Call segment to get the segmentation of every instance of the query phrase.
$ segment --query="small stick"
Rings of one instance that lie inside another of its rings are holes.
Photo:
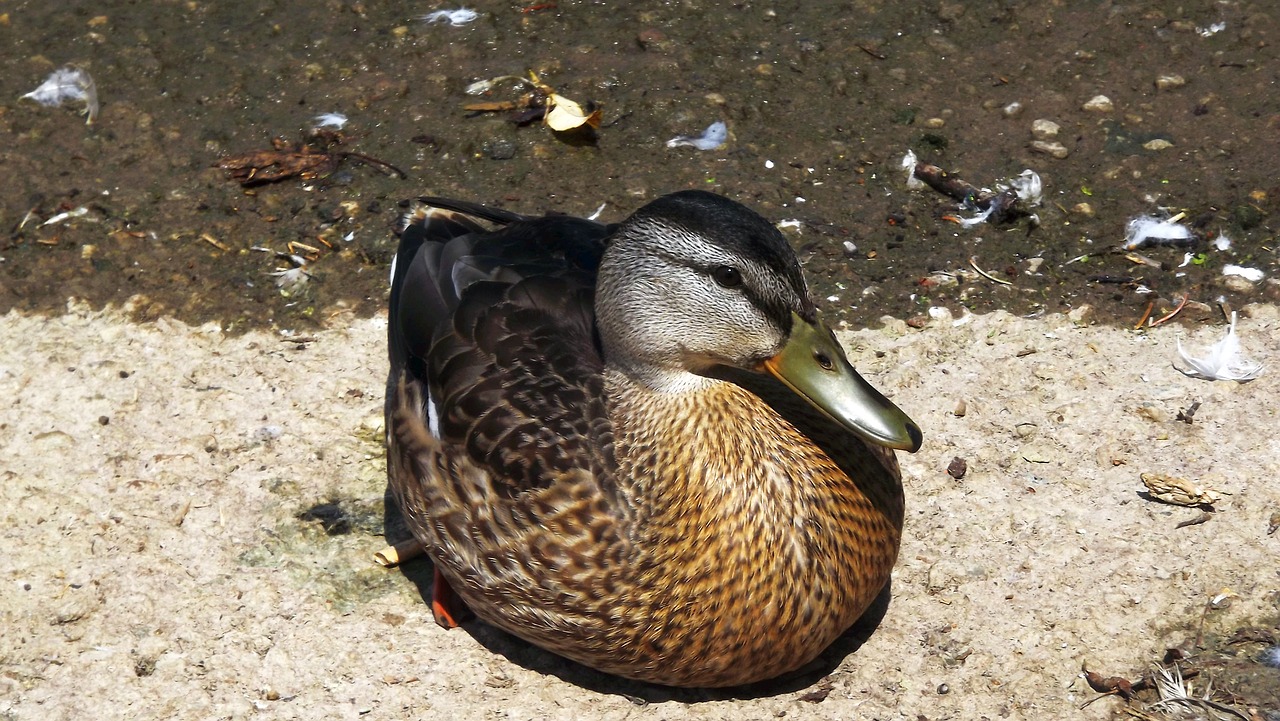
[[[202,240],[225,252],[230,250],[229,247],[219,241],[208,233],[203,233],[198,237]]]
[[[339,154],[340,156],[350,158],[371,166],[381,171],[385,174],[402,179],[406,179],[407,175],[404,171],[395,166],[367,155],[360,153],[348,151]]]
[[[409,539],[383,549],[374,554],[374,560],[380,565],[387,568],[392,568],[400,564],[424,554],[424,547],[415,539]]]
[[[1179,529],[1190,526],[1202,524],[1208,521],[1212,518],[1212,513],[1208,511],[1202,511],[1201,515],[1193,519],[1181,522],[1176,525],[1175,528]]]
[[[977,256],[973,256],[968,260],[972,268],[982,276],[996,283],[1006,285],[1014,285],[1009,281],[995,277],[982,269],[977,264]]]
[[[1144,313],[1140,319],[1134,327],[1135,330],[1142,329],[1144,325],[1150,317],[1154,308],[1155,302],[1153,299],[1148,304]]]
[[[877,59],[882,60],[886,59],[887,56],[879,53],[867,46],[868,45],[860,44],[855,47],[857,47],[864,52],[869,55]]]
[[[1178,314],[1187,305],[1189,298],[1189,293],[1184,295],[1184,296],[1178,305],[1169,313],[1157,320],[1151,323],[1151,328],[1162,324],[1168,321]]]
[[[313,253],[319,253],[320,249],[303,243],[299,241],[290,241],[287,245],[291,253],[296,252],[294,248],[300,248]]]

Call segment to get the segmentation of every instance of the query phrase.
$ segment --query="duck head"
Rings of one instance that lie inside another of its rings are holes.
[[[923,436],[915,423],[857,373],[812,303],[795,253],[773,225],[741,204],[707,192],[685,191],[658,198],[621,223],[611,237],[600,264],[595,301],[596,316],[606,363],[656,391],[680,392],[712,381],[719,365],[772,375],[827,416],[872,444],[916,452]]]

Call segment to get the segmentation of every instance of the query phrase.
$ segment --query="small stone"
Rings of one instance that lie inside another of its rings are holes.
[[[1143,144],[1144,148],[1151,151],[1158,151],[1167,149],[1173,147],[1173,143],[1165,139],[1157,138]]]
[[[944,21],[951,22],[957,20],[964,15],[966,8],[965,4],[958,2],[948,2],[944,1],[939,3],[938,12],[939,19]]]
[[[1032,122],[1031,130],[1033,137],[1038,140],[1049,141],[1057,137],[1060,131],[1060,125],[1052,121],[1045,119],[1038,119]]]
[[[1175,74],[1159,75],[1155,81],[1155,85],[1158,90],[1167,91],[1179,88],[1185,86],[1187,81],[1183,76]]]
[[[945,119],[938,117],[933,117],[925,120],[923,124],[925,128],[934,129],[940,129],[945,127],[946,123]]]
[[[967,403],[962,399],[957,401],[953,411],[953,415],[958,418],[966,417],[967,411]]]
[[[1095,211],[1089,202],[1080,202],[1071,207],[1071,213],[1085,217],[1094,217]]]
[[[1082,105],[1082,109],[1089,112],[1108,113],[1114,111],[1114,104],[1106,95],[1096,95]]]
[[[674,48],[674,44],[665,33],[655,28],[649,28],[639,32],[636,37],[636,41],[640,48],[647,51],[669,52]]]
[[[1024,107],[1020,102],[1014,101],[1004,106],[1001,111],[1005,118],[1015,118],[1022,114]]]
[[[1033,275],[1038,273],[1045,260],[1043,257],[1033,257],[1026,261],[1027,269],[1026,267],[1026,272]]]
[[[1029,145],[1033,151],[1048,155],[1057,159],[1066,159],[1069,155],[1069,151],[1062,143],[1039,140],[1035,140]]]
[[[1165,423],[1173,419],[1167,409],[1157,403],[1149,402],[1141,404],[1136,410],[1137,415],[1150,421],[1157,423]]]
[[[1256,290],[1256,285],[1248,279],[1238,276],[1228,276],[1223,278],[1222,283],[1228,290],[1242,294],[1250,294]]]
[[[967,472],[967,462],[962,458],[957,456],[952,459],[947,468],[947,473],[956,480],[962,480]]]
[[[1083,304],[1074,308],[1067,313],[1068,319],[1075,325],[1080,326],[1087,325],[1092,321],[1094,314],[1094,308],[1088,304]]]
[[[1021,452],[1022,459],[1030,463],[1050,463],[1054,456],[1051,448],[1042,443],[1032,443],[1024,447]]]
[[[487,157],[493,160],[509,160],[515,157],[516,151],[516,146],[512,141],[504,139],[491,139],[485,141],[482,147],[484,152]]]

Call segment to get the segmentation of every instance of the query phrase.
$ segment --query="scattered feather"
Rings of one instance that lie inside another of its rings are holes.
[[[1205,27],[1197,27],[1196,30],[1202,37],[1210,37],[1224,30],[1227,26],[1226,22],[1217,22]]]
[[[919,159],[913,151],[908,150],[902,159],[900,164],[902,169],[906,171],[906,184],[909,189],[917,189],[925,186],[924,182],[915,176],[915,169]]]
[[[99,103],[95,82],[85,70],[67,66],[54,71],[38,88],[20,97],[31,99],[40,104],[49,107],[56,107],[68,103],[84,103],[88,124],[92,124],[97,118],[99,111]]]
[[[1153,676],[1160,700],[1147,706],[1147,710],[1169,711],[1177,706],[1188,710],[1197,709],[1207,713],[1210,718],[1225,718],[1223,714],[1246,721],[1251,721],[1251,716],[1237,707],[1212,700],[1213,690],[1212,680],[1207,683],[1201,695],[1197,696],[1191,684],[1184,680],[1179,667],[1175,663],[1171,670],[1155,663]]]
[[[962,227],[969,228],[986,222],[991,215],[995,212],[996,207],[993,203],[987,210],[979,212],[976,216],[969,218],[962,218],[957,216],[954,218]]]
[[[1274,645],[1265,648],[1261,654],[1260,661],[1265,665],[1275,669],[1280,669],[1280,645]]]
[[[677,136],[667,141],[665,146],[672,148],[686,146],[694,147],[699,150],[713,150],[721,147],[727,142],[728,136],[727,124],[722,121],[717,121],[708,126],[700,136]]]
[[[1225,264],[1222,271],[1223,276],[1238,276],[1255,283],[1261,281],[1265,275],[1263,271],[1259,269],[1230,264]]]
[[[1180,339],[1177,340],[1177,350],[1182,360],[1189,368],[1175,368],[1187,376],[1210,380],[1224,380],[1242,382],[1254,380],[1261,375],[1264,365],[1247,359],[1242,356],[1236,330],[1237,315],[1233,310],[1227,336],[1210,348],[1204,358],[1194,358],[1188,355],[1181,346]]]
[[[293,268],[278,270],[270,273],[275,279],[275,283],[284,297],[291,297],[303,289],[313,277],[307,272],[304,266],[298,266]]]
[[[587,216],[587,219],[592,221],[596,220],[600,217],[607,205],[607,202],[600,205],[591,215]]]
[[[1189,228],[1179,224],[1173,219],[1160,219],[1149,216],[1141,216],[1131,219],[1126,227],[1126,239],[1123,247],[1127,250],[1133,250],[1150,245],[1161,246],[1188,247],[1194,243],[1194,238]]]
[[[51,217],[42,224],[44,226],[60,223],[70,219],[84,216],[88,214],[89,209],[83,205],[72,210],[61,212]]]
[[[780,221],[776,225],[776,227],[781,230],[793,229],[801,233],[803,222],[798,219],[785,219]]]
[[[998,182],[996,186],[998,190],[1011,189],[1017,194],[1019,199],[1031,207],[1041,205],[1043,197],[1043,183],[1038,173],[1026,168],[1018,177],[1005,181]]]
[[[1231,249],[1233,241],[1224,232],[1220,232],[1213,242],[1214,247],[1220,251],[1227,251]]]
[[[453,10],[436,10],[421,17],[422,20],[428,23],[433,24],[440,22],[445,22],[454,27],[459,27],[470,23],[478,19],[479,15],[476,11],[465,8],[460,8]]]
[[[510,75],[503,75],[492,78],[480,80],[470,83],[463,91],[469,95],[481,95],[493,89],[500,84],[504,82],[510,81],[517,85],[528,84],[530,81],[520,76]]]
[[[324,113],[319,115],[315,116],[314,120],[316,124],[314,127],[318,129],[323,128],[332,128],[340,131],[348,121],[348,117],[340,113]]]

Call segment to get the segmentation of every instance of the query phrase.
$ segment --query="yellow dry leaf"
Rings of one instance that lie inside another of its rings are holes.
[[[1201,486],[1188,480],[1163,474],[1147,473],[1141,473],[1141,479],[1152,496],[1158,500],[1171,504],[1186,506],[1211,505],[1221,500],[1220,493],[1211,488]]]
[[[601,111],[597,109],[589,113],[578,103],[553,92],[548,98],[549,111],[543,120],[553,131],[566,131],[578,128],[585,124],[594,128],[599,126]]]

